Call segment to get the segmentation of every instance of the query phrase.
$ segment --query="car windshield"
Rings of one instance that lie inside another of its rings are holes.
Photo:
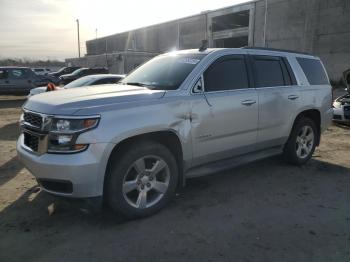
[[[65,71],[67,67],[64,67],[60,69],[56,72],[58,73],[61,73]]]
[[[206,54],[168,54],[156,57],[151,60],[138,68],[121,81],[122,84],[143,86],[150,89],[165,90],[176,90],[204,56]]]
[[[76,75],[83,71],[84,71],[88,68],[82,68],[78,69],[71,73],[72,75]]]
[[[84,77],[83,77],[71,82],[71,83],[68,84],[63,87],[65,88],[74,88],[83,86],[88,85],[92,82],[93,78],[88,76]]]

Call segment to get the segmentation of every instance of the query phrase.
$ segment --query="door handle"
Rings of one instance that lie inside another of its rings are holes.
[[[245,100],[240,103],[243,105],[249,106],[254,104],[257,102],[254,100]]]
[[[288,98],[290,100],[295,100],[299,98],[299,96],[295,95],[289,95]]]
[[[10,81],[6,80],[5,83],[9,84],[9,82]]]

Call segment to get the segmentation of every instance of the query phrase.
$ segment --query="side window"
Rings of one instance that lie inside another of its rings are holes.
[[[222,58],[215,62],[208,68],[204,74],[205,91],[208,92],[227,90],[242,89],[249,88],[249,84],[246,66],[245,62],[243,57],[237,57],[230,57]]]
[[[256,88],[266,87],[270,87],[281,86],[289,85],[288,80],[285,83],[284,74],[286,74],[286,70],[283,66],[281,59],[278,57],[271,57],[257,56],[253,56],[254,64],[255,78]]]
[[[93,85],[108,84],[116,83],[116,80],[113,78],[104,78],[106,79],[101,79],[95,82]]]
[[[326,73],[320,61],[315,59],[302,58],[298,57],[297,60],[303,70],[305,75],[309,81],[310,85],[328,85],[329,83]]]
[[[7,77],[7,71],[3,69],[0,69],[0,79],[6,79]]]
[[[9,74],[12,79],[22,79],[26,77],[26,74],[24,69],[11,69],[10,71],[9,69]]]
[[[295,75],[291,66],[287,58],[285,57],[282,58],[283,62],[283,67],[286,83],[292,85],[298,85]]]

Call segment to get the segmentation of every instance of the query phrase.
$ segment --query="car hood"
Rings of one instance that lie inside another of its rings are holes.
[[[30,95],[29,93],[30,97],[32,95],[36,95],[41,93],[46,92],[47,88],[46,86],[44,86],[40,87],[34,88],[30,90]]]
[[[134,102],[156,99],[162,98],[166,91],[155,90],[151,90],[144,87],[125,85],[121,85],[111,84],[113,85],[94,86],[90,86],[77,88],[67,89],[56,92],[46,92],[30,97],[24,105],[23,108],[29,110],[41,113],[57,115],[71,115],[82,109],[92,108],[96,108],[96,114],[104,106],[109,106],[115,104]]]
[[[76,75],[70,74],[63,74],[65,75],[61,75],[60,78],[71,78],[75,76]]]

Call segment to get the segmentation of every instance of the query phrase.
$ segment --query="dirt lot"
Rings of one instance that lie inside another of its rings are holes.
[[[20,112],[20,107],[24,100],[20,97],[2,97],[0,103],[0,261],[201,261],[308,261],[350,261],[350,128],[332,126],[323,137],[321,145],[310,162],[305,167],[296,167],[285,164],[278,157],[262,161],[221,173],[188,181],[188,185],[165,210],[155,216],[137,221],[125,221],[108,211],[95,213],[82,201],[72,201],[53,197],[39,190],[35,181],[29,173],[16,159],[15,143],[18,136],[17,122]]]

